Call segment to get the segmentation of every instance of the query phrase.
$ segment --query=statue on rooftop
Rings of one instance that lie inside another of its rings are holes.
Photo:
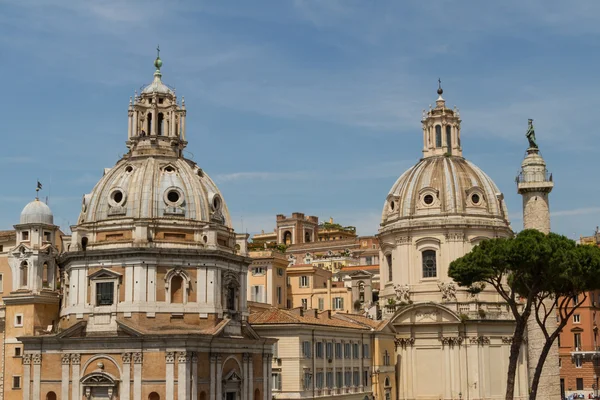
[[[529,148],[538,148],[538,146],[536,142],[535,131],[533,125],[533,119],[528,119],[528,129],[526,133],[526,136],[529,142]]]

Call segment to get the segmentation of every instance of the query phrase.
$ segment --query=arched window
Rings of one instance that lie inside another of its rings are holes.
[[[290,231],[286,231],[285,233],[284,231],[283,241],[285,245],[291,245],[292,243],[292,235]]]
[[[151,392],[148,397],[148,400],[160,400],[160,396],[159,394],[155,392]]]
[[[182,276],[172,276],[170,287],[171,291],[171,303],[183,303],[184,293],[184,282]]]
[[[20,276],[21,280],[20,285],[22,287],[26,287],[28,283],[28,265],[27,261],[23,261],[20,266]]]
[[[88,238],[87,237],[83,237],[81,242],[82,246],[82,250],[85,251],[86,251],[87,246],[88,242]]]
[[[359,294],[359,300],[362,302],[366,301],[365,300],[365,293],[364,282],[360,281],[358,284]]]
[[[48,392],[46,396],[46,400],[56,400],[57,398],[57,396],[55,392],[51,391],[52,392]]]
[[[436,251],[432,250],[426,250],[422,252],[422,260],[423,278],[433,278],[437,276],[436,259]]]
[[[452,142],[451,127],[450,125],[446,125],[446,144],[448,149],[448,153],[451,154],[452,154]]]
[[[203,391],[200,392],[199,400],[206,400],[206,393]]]
[[[159,113],[158,115],[157,124],[157,135],[161,136],[163,133],[164,117],[163,113]]]
[[[384,386],[387,387],[391,386],[390,385],[390,381],[389,377],[386,377],[384,382]]]
[[[147,118],[147,134],[150,135],[152,134],[152,113],[148,113]]]
[[[435,133],[436,147],[442,147],[442,134],[441,129],[442,131],[441,125],[436,125],[435,128]]]
[[[309,243],[311,240],[310,232],[305,232],[305,243]]]
[[[391,254],[387,254],[386,257],[386,261],[388,269],[388,281],[392,282],[393,278],[392,259],[392,255]]]
[[[237,310],[236,303],[236,288],[232,285],[227,288],[227,300],[226,305],[228,310],[233,311]]]

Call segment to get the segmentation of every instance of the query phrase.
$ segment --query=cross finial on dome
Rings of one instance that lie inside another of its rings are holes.
[[[160,48],[161,47],[157,46],[157,56],[154,62],[154,66],[158,69],[157,70],[156,72],[160,73],[160,69],[162,66],[162,61],[160,58]]]
[[[437,92],[440,97],[443,93],[443,90],[441,86],[441,80],[442,79],[438,78],[438,88]]]

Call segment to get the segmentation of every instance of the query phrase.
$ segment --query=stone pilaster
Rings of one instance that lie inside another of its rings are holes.
[[[166,399],[174,399],[174,374],[175,352],[167,352],[165,357],[166,367],[166,377],[165,375],[166,383]]]
[[[190,353],[186,352],[179,352],[178,355],[178,399],[185,399],[189,398],[189,373]]]
[[[80,377],[80,370],[81,354],[71,354],[72,376],[71,382],[72,382],[71,389],[72,387],[72,399],[81,399],[80,392],[80,383],[79,385]]]
[[[37,353],[32,355],[33,370],[32,389],[32,400],[41,400],[41,373],[42,353]]]
[[[31,384],[31,375],[30,377],[31,369],[31,354],[24,354],[22,358],[23,370],[23,377],[22,388],[23,400],[31,400],[30,392]]]
[[[61,386],[61,399],[69,399],[69,394],[70,372],[70,354],[63,354],[61,359],[62,363]],[[127,398],[123,400],[128,400]]]
[[[134,376],[133,383],[133,396],[134,400],[141,400],[142,392],[142,374],[143,352],[136,352],[132,354],[134,366],[133,364],[133,372]]]
[[[131,353],[123,353],[121,357],[122,357],[123,366],[122,367],[123,373],[120,390],[120,400],[129,400],[131,391],[130,387],[131,381]]]

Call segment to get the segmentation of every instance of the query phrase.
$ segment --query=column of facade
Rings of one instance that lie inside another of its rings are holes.
[[[41,371],[42,353],[32,354],[33,370],[32,396],[32,400],[41,400]]]
[[[122,357],[123,367],[122,378],[119,398],[122,400],[130,400],[130,390],[131,376],[130,378],[131,370],[131,353],[123,353],[121,357]]]
[[[210,379],[210,388],[209,399],[212,400],[216,400],[216,365],[217,355],[215,354],[211,354],[210,357],[209,377]]]
[[[267,359],[268,361],[267,354],[263,352],[263,399],[266,400],[271,400],[271,399],[268,395],[268,390],[269,384],[267,376],[268,372]]]
[[[183,110],[181,116],[181,140],[184,140],[185,142],[186,134],[186,114],[185,110]]]
[[[165,375],[166,383],[166,399],[174,399],[174,372],[175,352],[167,352],[165,357],[166,367],[166,377]]]
[[[442,338],[445,339],[442,343],[443,347],[444,371],[443,377],[444,397],[447,398],[451,398],[451,370],[449,369],[450,363],[450,349],[451,343],[450,338]]]
[[[61,359],[62,363],[61,384],[61,399],[68,400],[69,398],[69,393],[70,371],[70,354],[63,354]],[[122,400],[128,400],[127,398]]]
[[[178,363],[178,399],[188,399],[189,395],[189,390],[188,392],[189,384],[189,367],[190,357],[189,353],[185,352],[179,352],[177,361]],[[220,379],[217,381],[220,382]]]
[[[335,378],[335,376],[337,371],[338,365],[337,367],[336,347],[336,341],[333,341],[332,346],[333,344],[332,359],[333,357],[332,367],[332,371]],[[326,375],[327,370],[325,368],[323,372],[324,385],[325,385]],[[343,343],[342,345],[342,358],[343,356]],[[361,378],[362,380],[362,375]]]
[[[139,131],[138,127],[138,123],[139,115],[138,111],[133,111],[132,124],[132,136],[137,136]]]
[[[198,356],[196,352],[193,352],[191,358],[191,399],[197,400],[198,396],[197,392],[198,388],[198,384],[197,380],[198,376]]]
[[[268,393],[268,399],[272,399],[272,386],[270,383],[269,385],[272,374],[272,354],[267,354],[267,375],[265,379],[267,381]],[[313,373],[314,375],[314,370]]]
[[[151,132],[147,133],[150,135],[157,135],[157,118],[156,100],[158,99],[154,98],[153,100],[152,117]]]
[[[141,400],[142,392],[142,374],[143,352],[134,352],[133,355],[133,361],[134,365],[133,372],[134,376],[133,383],[133,400]]]
[[[247,400],[248,398],[248,379],[249,381],[248,374],[248,353],[243,353],[242,358],[242,369],[241,373],[242,377],[242,387],[241,400]]]
[[[217,397],[216,398],[217,400],[221,400],[222,398],[222,358],[219,354],[217,357],[216,364],[216,393]]]
[[[22,388],[23,400],[30,400],[31,398],[30,394],[31,380],[30,371],[31,373],[31,354],[24,354],[22,358],[23,370],[23,379]]]
[[[133,116],[133,114],[131,110],[128,113],[128,138],[129,140],[132,136],[133,120],[132,122]]]
[[[169,121],[169,136],[173,137],[176,136],[175,133],[176,115],[175,111],[171,110],[169,114],[170,114]]]
[[[253,370],[253,355],[249,353],[248,366],[248,387],[249,399],[253,400],[254,399],[253,394],[254,390],[253,385],[254,381]]]
[[[77,400],[81,398],[80,395],[80,368],[81,354],[71,354],[72,376],[71,383],[72,381],[72,399]]]

